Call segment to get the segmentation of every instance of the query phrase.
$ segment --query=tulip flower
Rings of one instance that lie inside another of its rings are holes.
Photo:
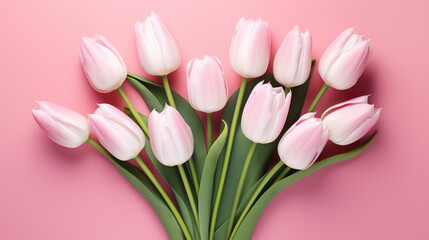
[[[151,75],[160,76],[166,75],[176,70],[181,65],[181,57],[179,49],[173,36],[167,26],[158,14],[152,12],[151,16],[146,19],[143,23],[138,21],[135,25],[135,31],[138,53],[141,65],[143,67],[144,71]]]
[[[255,20],[247,20],[243,17],[237,23],[230,47],[230,62],[233,69],[243,77],[233,116],[224,160],[221,175],[220,184],[217,190],[211,222],[212,226],[216,224],[217,214],[220,205],[220,201],[223,190],[226,175],[228,167],[234,139],[235,131],[237,125],[238,117],[248,78],[255,78],[263,75],[266,71],[269,63],[270,53],[270,31],[267,23],[261,19]],[[210,228],[209,238],[213,240],[214,234],[214,227]],[[230,231],[228,231],[227,238],[228,236]]]
[[[191,130],[190,128],[177,110],[165,104],[165,107],[163,111],[159,113],[155,110],[152,111],[149,117],[149,133],[152,150],[157,159],[163,164],[167,166],[171,166],[180,165],[186,162],[192,156],[194,148],[194,142]]]
[[[51,140],[62,146],[70,148],[75,148],[83,144],[88,139],[90,132],[87,119],[83,116],[76,112],[56,104],[44,101],[37,101],[40,109],[32,110],[32,113],[37,123],[46,133]]]
[[[363,40],[363,36],[358,35],[354,32],[354,28],[349,28],[342,32],[333,43],[329,46],[321,57],[318,69],[321,77],[325,82],[329,86],[339,90],[344,90],[353,87],[362,74],[367,63],[372,53],[372,49],[370,40]]]
[[[279,135],[286,121],[291,100],[291,92],[289,92],[285,98],[285,93],[282,87],[273,88],[270,83],[263,84],[263,80],[254,87],[243,110],[241,125],[243,133],[246,137],[252,141],[252,144],[247,155],[241,174],[238,184],[228,226],[226,238],[224,239],[229,239],[229,234],[231,233],[243,186],[252,157],[258,143],[262,143],[265,144],[273,142]]]
[[[194,58],[190,60],[187,66],[187,82],[189,101],[194,109],[207,113],[207,148],[210,149],[212,142],[212,117],[211,113],[221,110],[226,104],[228,100],[228,88],[223,68],[219,59],[215,56],[209,56],[205,55],[203,59]]]
[[[109,104],[98,104],[99,108],[92,114],[88,115],[90,126],[102,145],[114,156],[120,160],[126,161],[136,157],[144,147],[145,143],[145,137],[143,132],[139,126],[134,121],[121,111],[115,107]]]
[[[311,70],[311,66],[312,38],[310,33],[308,30],[304,33],[300,32],[299,27],[297,26],[287,34],[282,43],[274,59],[273,72],[275,79],[284,86],[289,88],[301,85],[307,80]]]
[[[322,151],[326,144],[329,136],[329,132],[320,119],[314,117],[315,113],[307,113],[302,116],[284,135],[280,141],[278,147],[278,153],[282,161],[291,168],[301,170],[309,168],[316,160]]]
[[[228,89],[223,68],[219,59],[215,56],[209,56],[205,55],[203,59],[199,59],[195,58],[189,61],[187,68],[187,85],[190,104],[197,110],[207,113],[215,112],[221,110],[225,105],[228,99]]]
[[[80,54],[81,64],[88,79],[92,87],[97,91],[101,93],[107,93],[118,89],[122,84],[126,78],[127,74],[125,63],[119,53],[112,44],[107,41],[102,35],[94,35],[94,37],[81,37]]]
[[[186,173],[182,164],[191,159],[194,149],[194,142],[191,128],[186,123],[180,114],[175,108],[165,105],[164,110],[159,113],[155,110],[152,111],[149,117],[149,132],[152,151],[157,159],[163,164],[167,166],[177,166],[183,182],[192,210],[196,222],[199,222],[198,212],[196,202],[193,196]],[[195,190],[198,197],[199,186],[198,177],[194,165],[189,164],[191,169],[191,174],[193,179]],[[193,161],[189,161],[190,164]]]
[[[273,88],[270,83],[263,84],[263,80],[254,87],[243,110],[241,125],[243,133],[247,138],[256,143],[269,143],[274,141],[279,135],[285,123],[291,101],[291,91],[285,96],[284,90],[280,87]]]
[[[270,55],[270,33],[268,23],[261,19],[255,20],[247,20],[243,17],[239,21],[236,26],[230,49],[230,62],[234,70],[244,78],[255,78],[263,75],[266,71],[269,63]]]
[[[330,132],[329,140],[339,145],[347,145],[356,141],[362,137],[375,125],[379,118],[381,112],[381,108],[376,109],[373,105],[368,104],[368,99],[369,95],[352,99],[348,101],[332,106],[325,111],[322,116],[322,121],[324,125]]]

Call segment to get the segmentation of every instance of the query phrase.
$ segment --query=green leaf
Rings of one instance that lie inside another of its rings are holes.
[[[211,147],[206,159],[202,174],[201,181],[200,189],[198,206],[199,210],[199,214],[201,235],[201,239],[206,240],[209,238],[209,228],[211,216],[213,189],[213,184],[215,173],[217,163],[220,155],[223,149],[227,138],[228,132],[228,127],[223,120],[223,126],[222,131],[220,135]]]
[[[128,162],[119,160],[110,155],[108,158],[125,178],[146,198],[159,217],[170,239],[175,239],[180,240],[185,239],[181,229],[174,216],[162,197],[157,190],[146,176],[136,167]]]
[[[177,107],[178,112],[179,111],[186,122],[191,128],[195,144],[194,149],[193,158],[195,162],[195,166],[200,180],[202,171],[207,153],[205,142],[205,132],[200,118],[196,111],[192,107],[185,98],[173,90],[171,91]],[[155,109],[159,112],[163,110],[164,106],[168,101],[165,92],[164,87],[138,75],[129,73],[127,79],[131,84],[140,94],[142,96],[150,111]]]
[[[305,100],[311,77],[311,75],[303,85],[297,87],[291,88],[292,94],[292,99],[286,123],[278,139],[272,143],[268,144],[258,144],[254,154],[252,164],[247,173],[245,183],[243,187],[243,192],[247,192],[250,188],[265,172],[268,163],[272,154],[276,148],[281,137],[285,131],[299,119]],[[235,134],[231,157],[221,201],[216,224],[216,229],[221,225],[225,223],[229,218],[236,190],[246,156],[251,145],[251,141],[245,137],[241,129],[241,125],[239,120],[237,125],[237,129]],[[274,78],[273,73],[248,82],[244,96],[243,103],[241,107],[239,118],[240,119],[246,101],[255,85],[261,81],[269,82],[275,87],[281,86]],[[238,89],[231,97],[225,107],[222,118],[229,125],[231,125],[234,110],[238,95]],[[215,189],[217,191],[225,150],[222,155],[217,168],[215,183]],[[314,69],[315,61],[313,60],[311,73]]]
[[[182,183],[179,171],[178,171],[177,167],[172,167],[166,166],[160,163],[156,158],[153,152],[151,147],[149,137],[148,139],[146,135],[146,143],[144,148],[147,154],[158,171],[163,178],[172,189],[175,195],[176,200],[178,204],[184,221],[193,239],[199,239],[198,235],[198,231],[195,220],[192,214],[192,210],[187,197],[186,191]],[[135,119],[128,108],[124,108],[124,112],[135,121]],[[147,116],[140,114],[144,122],[147,124],[148,119]]]
[[[377,134],[375,133],[370,140],[358,147],[348,152],[337,155],[315,163],[311,167],[307,169],[302,171],[298,171],[291,175],[272,185],[269,189],[264,192],[251,209],[240,226],[238,231],[234,238],[236,240],[250,239],[257,222],[260,217],[265,209],[268,205],[275,197],[279,193],[284,189],[289,186],[301,179],[318,170],[329,165],[343,161],[354,157],[367,148],[374,139]]]

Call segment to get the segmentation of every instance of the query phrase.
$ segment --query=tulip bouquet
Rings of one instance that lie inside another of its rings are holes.
[[[220,60],[215,56],[205,56],[201,59],[195,58],[189,61],[186,72],[189,103],[170,88],[167,76],[181,65],[180,51],[171,33],[161,18],[154,13],[143,22],[136,22],[135,30],[139,58],[144,71],[153,76],[162,76],[163,85],[157,84],[143,77],[127,72],[125,64],[117,50],[102,35],[81,38],[81,63],[89,82],[96,91],[103,93],[117,90],[127,106],[123,111],[107,103],[99,104],[99,108],[87,118],[73,111],[53,103],[40,101],[38,110],[33,110],[33,116],[39,125],[53,141],[65,147],[74,148],[88,142],[108,158],[120,172],[149,202],[159,217],[171,239],[250,239],[256,223],[269,202],[282,190],[300,179],[321,168],[353,157],[365,149],[374,138],[375,134],[365,143],[349,151],[322,160],[318,159],[328,140],[340,145],[348,145],[363,137],[377,122],[381,111],[368,103],[368,96],[359,97],[330,107],[318,118],[314,110],[328,87],[340,90],[351,88],[361,75],[371,54],[371,43],[355,33],[353,29],[348,29],[341,33],[321,57],[318,69],[325,84],[305,114],[301,114],[315,62],[311,59],[312,39],[309,31],[302,33],[297,26],[287,34],[274,58],[273,74],[262,76],[267,70],[270,57],[270,36],[268,24],[262,20],[246,20],[242,18],[237,24],[230,47],[230,62],[233,68],[242,78],[241,86],[229,99],[226,77]],[[140,94],[151,112],[149,116],[139,114],[121,87],[126,79]],[[176,205],[165,191],[146,164],[139,156],[142,149],[146,152],[155,168],[173,191]],[[221,131],[217,138],[213,137],[212,113],[223,110]],[[270,170],[266,168],[275,150],[281,159]],[[196,110],[206,113],[207,124],[205,130]],[[130,163],[131,158],[136,160],[137,165]],[[89,138],[91,132],[98,140]]]

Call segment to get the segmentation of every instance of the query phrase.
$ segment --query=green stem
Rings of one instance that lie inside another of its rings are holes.
[[[229,221],[227,233],[225,239],[229,239],[228,238],[232,230],[233,224],[234,224],[235,216],[239,203],[239,202],[246,177],[247,172],[253,155],[256,147],[257,143],[252,142],[252,144],[250,148],[244,164],[243,168],[238,185],[236,192],[235,198],[233,204]]]
[[[111,154],[102,146],[92,139],[88,137],[87,142],[90,144],[94,147],[104,155],[108,158],[111,158]]]
[[[310,106],[307,112],[307,113],[312,112],[313,112],[320,100],[328,88],[329,86],[325,83],[319,92]]]
[[[228,167],[234,139],[235,132],[241,107],[244,94],[247,82],[248,79],[243,77],[238,96],[234,112],[230,130],[228,140],[224,161],[219,182],[219,184],[215,200],[211,221],[210,226],[210,230],[209,239],[211,240],[214,238],[214,234],[216,223],[217,216],[220,204],[222,194],[225,182]]]
[[[199,182],[195,166],[194,162],[192,158],[190,158],[188,162],[189,162],[189,166],[190,168],[193,181],[195,188],[197,199],[199,195]]]
[[[276,179],[274,182],[275,183],[279,181],[285,177],[286,177],[286,176],[289,172],[291,169],[290,167],[286,167],[280,174]]]
[[[249,201],[246,206],[237,222],[229,239],[233,239],[239,228],[244,219],[248,212],[251,208],[259,195],[263,189],[272,177],[284,164],[282,161],[279,161],[267,174],[262,181],[258,187],[252,195]]]
[[[172,94],[170,86],[168,80],[167,75],[163,75],[162,78],[163,83],[164,87],[167,97],[169,104],[171,107],[176,108],[175,102]]]
[[[152,173],[139,156],[136,156],[135,159],[144,172],[159,192],[173,213],[173,214],[177,220],[187,240],[188,239],[192,239],[184,222],[181,216],[177,210],[175,206],[169,197],[155,177]]]
[[[209,151],[211,147],[213,140],[213,134],[212,119],[212,115],[211,113],[207,113],[207,144],[207,151]]]
[[[147,127],[140,115],[135,108],[125,93],[121,87],[120,86],[117,90],[120,96],[121,96],[125,103],[128,107],[138,123],[146,135],[149,137],[149,132]]]
[[[178,165],[179,171],[188,197],[193,213],[197,226],[198,229],[200,229],[199,224],[199,220],[198,213],[195,201],[190,187],[189,182],[186,175],[183,165]]]
[[[290,88],[286,87],[284,87],[285,96],[288,96],[286,95],[290,92]]]
[[[166,202],[176,219],[184,234],[186,239],[191,240],[193,240],[192,239],[186,226],[181,216],[169,197],[167,195],[162,187],[147,167],[140,158],[141,157],[136,157],[137,162],[141,167],[153,184],[157,189]],[[88,137],[87,142],[93,146],[104,155],[108,158],[111,158],[111,154],[103,147],[95,141],[89,138]]]

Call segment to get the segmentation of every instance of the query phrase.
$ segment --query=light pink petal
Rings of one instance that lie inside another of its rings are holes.
[[[354,98],[350,100],[334,105],[329,108],[323,113],[321,118],[323,119],[330,113],[342,107],[354,104],[364,103],[368,103],[368,99],[370,95],[371,94],[367,95],[366,95]]]
[[[106,46],[106,43],[100,44],[94,39],[86,37],[82,37],[81,44],[81,58],[82,66],[89,81],[94,89],[102,93],[110,92],[117,89],[122,84],[125,79],[127,74],[125,64],[118,54],[116,50],[112,51],[112,49]]]
[[[137,142],[144,146],[145,144],[145,137],[143,132],[141,128],[129,117],[126,114],[115,107],[109,104],[98,104],[99,108],[96,110],[95,114],[99,115],[113,123],[118,125],[118,127],[123,128],[127,134],[127,138],[133,138]]]
[[[249,78],[259,77],[265,72],[268,66],[270,54],[270,35],[268,25],[266,22],[261,19],[257,20],[247,20],[241,19],[237,25],[231,44],[230,51],[230,61],[232,66],[235,71],[244,77]]]
[[[354,104],[340,109],[326,116],[323,120],[324,125],[329,129],[330,133],[330,140],[334,142],[340,142],[347,138],[350,134],[354,131],[367,119],[374,115],[375,111],[373,105],[365,104]]]
[[[342,53],[344,45],[346,44],[349,39],[354,33],[354,28],[348,28],[341,33],[330,45],[325,51],[322,56],[320,60],[318,68],[321,76],[324,81],[329,70],[332,63],[337,60],[337,59]]]
[[[97,114],[89,114],[88,117],[90,126],[94,133],[97,137],[102,145],[114,156],[120,160],[126,161],[131,159],[137,156],[144,146],[134,139],[129,137],[128,133],[122,126],[103,117]]]
[[[290,131],[283,136],[279,143],[278,152],[281,159],[287,165],[292,168],[302,170],[311,166],[320,154],[326,143],[327,139],[326,132],[320,120],[315,118],[308,118],[303,120]]]
[[[362,41],[355,44],[352,49],[343,53],[331,66],[326,75],[324,79],[327,84],[332,87],[336,89],[341,90],[347,89],[351,87],[356,83],[358,79],[362,74],[364,70],[370,56],[371,49],[371,45],[366,41]]]
[[[347,137],[347,138],[340,142],[336,142],[336,144],[341,145],[347,145],[353,143],[363,137],[377,122],[380,116],[381,109],[377,109],[375,113],[372,117],[368,119],[360,126]]]
[[[283,85],[290,88],[296,86],[300,85],[304,83],[309,73],[308,65],[307,61],[310,60],[310,68],[311,66],[311,59],[308,59],[309,52],[311,57],[311,36],[307,30],[305,35],[300,32],[298,26],[297,26],[288,33],[278,51],[274,59],[273,72],[276,79],[278,81]]]
[[[138,21],[135,26],[135,33],[137,42],[137,46],[140,62],[144,70],[151,75],[159,76],[166,75],[176,70],[181,65],[181,58],[179,49],[175,40],[170,31],[162,19],[155,12],[142,23]]]
[[[38,124],[45,132],[50,139],[56,143],[62,146],[70,148],[75,148],[79,146],[84,143],[87,139],[89,134],[89,130],[85,139],[82,135],[78,135],[74,132],[67,128],[67,127],[56,121],[46,113],[41,110],[32,110],[33,115],[35,119]]]
[[[192,156],[194,145],[192,133],[190,128],[176,110],[170,106],[166,105],[163,111],[160,114],[153,110],[149,118],[149,129],[151,141],[151,146],[156,157],[163,164],[169,166],[179,165],[184,163]]]

